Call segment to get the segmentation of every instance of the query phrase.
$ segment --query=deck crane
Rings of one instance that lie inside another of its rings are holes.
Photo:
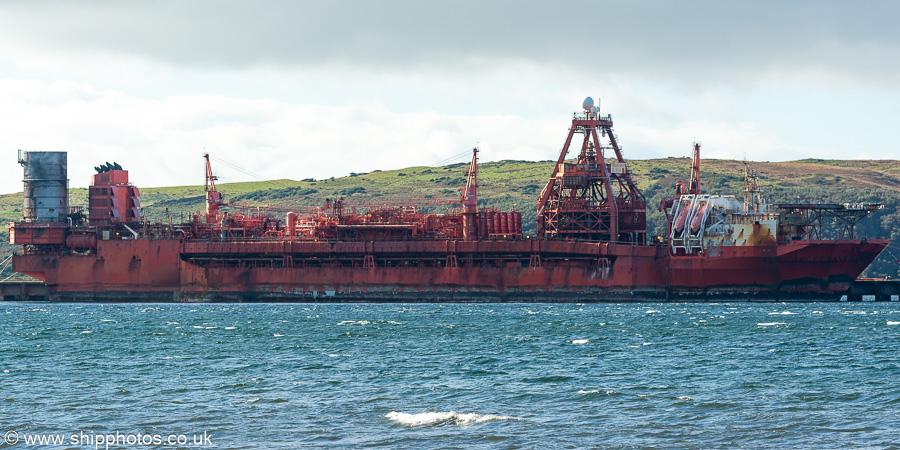
[[[205,160],[206,176],[205,185],[206,207],[206,217],[207,223],[216,223],[219,210],[223,200],[222,195],[217,189],[216,191],[215,182],[218,178],[213,174],[211,166],[209,154],[204,152],[203,156]]]

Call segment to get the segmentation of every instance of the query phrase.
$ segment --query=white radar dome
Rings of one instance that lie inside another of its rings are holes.
[[[594,100],[590,97],[586,97],[583,102],[582,106],[584,110],[589,111],[594,107]]]

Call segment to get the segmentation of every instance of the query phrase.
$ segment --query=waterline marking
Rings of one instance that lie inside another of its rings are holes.
[[[132,433],[124,434],[119,432],[100,434],[80,432],[71,434],[63,433],[22,433],[12,430],[4,433],[4,443],[11,446],[21,443],[28,445],[49,445],[58,446],[65,445],[86,447],[91,445],[96,449],[103,448],[105,449],[128,446],[212,446],[211,436],[205,431],[201,434],[167,434]]]

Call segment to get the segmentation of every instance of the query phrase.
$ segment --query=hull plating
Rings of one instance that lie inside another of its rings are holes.
[[[262,242],[192,243],[164,240],[103,241],[95,255],[16,255],[13,269],[45,281],[53,301],[151,301],[326,302],[349,301],[533,302],[718,301],[744,301],[839,300],[853,281],[887,244],[888,240],[796,241],[783,246],[719,247],[697,256],[670,256],[664,247],[548,241],[443,242]],[[367,254],[373,255],[370,266],[364,263]],[[308,261],[316,261],[322,266],[309,266]]]

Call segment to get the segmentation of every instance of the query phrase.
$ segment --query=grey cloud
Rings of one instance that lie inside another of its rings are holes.
[[[620,73],[659,78],[697,79],[775,71],[788,72],[823,71],[865,78],[880,78],[893,82],[900,56],[900,32],[893,22],[900,14],[900,2],[794,1],[761,1],[751,2],[699,1],[571,2],[458,0],[451,2],[413,1],[209,1],[112,2],[21,2],[0,6],[0,24],[8,37],[55,49],[126,54],[186,67],[241,68],[268,64],[301,67],[335,64],[398,72],[424,66],[445,70],[489,70],[492,65],[523,61],[568,69],[582,68],[589,74]]]

